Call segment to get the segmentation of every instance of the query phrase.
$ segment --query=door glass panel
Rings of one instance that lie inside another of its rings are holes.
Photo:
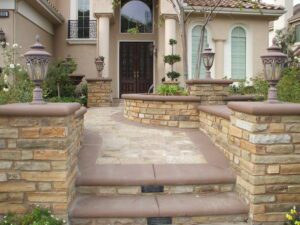
[[[139,33],[152,33],[153,21],[153,8],[152,4],[153,4],[151,0],[124,0],[123,2],[122,0],[121,17],[121,31],[122,33],[126,33],[131,32],[129,31],[133,29],[135,30]]]

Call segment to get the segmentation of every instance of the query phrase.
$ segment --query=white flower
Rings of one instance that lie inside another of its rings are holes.
[[[10,45],[9,42],[6,42],[6,46],[9,46]]]
[[[4,93],[5,92],[8,92],[9,90],[9,88],[3,88]]]
[[[15,65],[14,64],[10,64],[10,68],[13,69],[15,68]]]
[[[12,46],[13,48],[17,48],[18,46],[17,42],[16,44],[15,42]]]
[[[4,42],[1,42],[0,45],[3,46],[7,43]]]
[[[18,62],[17,65],[17,67],[20,67],[21,66]]]
[[[239,88],[239,82],[234,82],[233,81],[232,86],[237,88],[238,86]]]

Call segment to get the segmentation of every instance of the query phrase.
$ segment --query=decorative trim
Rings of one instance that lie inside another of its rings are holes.
[[[97,39],[66,39],[67,43],[71,45],[96,45],[97,43]]]
[[[300,113],[300,104],[286,103],[277,103],[272,104],[265,102],[250,102],[252,103],[246,102],[230,102],[229,104],[228,102],[228,107],[234,111],[254,115],[265,115],[269,116],[280,115],[299,115]]]
[[[178,21],[178,16],[175,14],[161,14],[162,18],[165,19],[174,19]]]
[[[94,15],[96,18],[103,17],[107,17],[111,19],[112,17],[113,19],[114,14],[112,13],[94,13]]]
[[[51,6],[47,0],[37,0],[37,1],[53,18],[58,22],[56,23],[62,24],[64,21],[64,17]]]
[[[287,12],[284,10],[276,10],[256,9],[249,9],[243,8],[242,10],[238,8],[229,8],[217,7],[215,11],[216,14],[227,14],[246,15],[250,15],[265,16],[269,16],[277,18],[283,15],[283,14]],[[193,7],[187,6],[183,9],[187,12],[194,12],[203,13],[203,11],[208,11],[207,8],[203,7],[195,6]]]

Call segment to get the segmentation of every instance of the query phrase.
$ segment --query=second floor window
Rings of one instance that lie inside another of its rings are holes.
[[[90,20],[90,0],[78,0],[78,38],[89,38]]]
[[[139,33],[152,33],[153,17],[153,5],[152,0],[123,0],[122,2],[121,13],[121,32],[123,33],[127,33],[133,30],[134,30]]]

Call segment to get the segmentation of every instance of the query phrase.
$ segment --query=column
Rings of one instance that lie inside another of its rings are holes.
[[[165,21],[165,55],[168,55],[172,53],[172,48],[169,44],[169,40],[171,39],[175,39],[176,41],[176,22],[177,22],[174,15],[174,18],[166,18]],[[165,64],[165,74],[166,74],[171,71],[171,66],[167,64]],[[176,51],[176,46],[174,46],[174,54]],[[170,79],[166,77],[166,80],[168,80]]]
[[[215,71],[215,79],[222,79],[224,76],[224,44],[225,40],[223,39],[214,39],[215,43],[215,54],[216,52],[215,59],[215,67],[214,65]]]
[[[98,19],[98,54],[99,56],[103,56],[105,59],[105,64],[104,69],[102,73],[102,75],[104,78],[108,78],[110,77],[109,70],[109,56],[110,36],[110,19],[109,15],[104,15],[106,16],[100,16]]]

